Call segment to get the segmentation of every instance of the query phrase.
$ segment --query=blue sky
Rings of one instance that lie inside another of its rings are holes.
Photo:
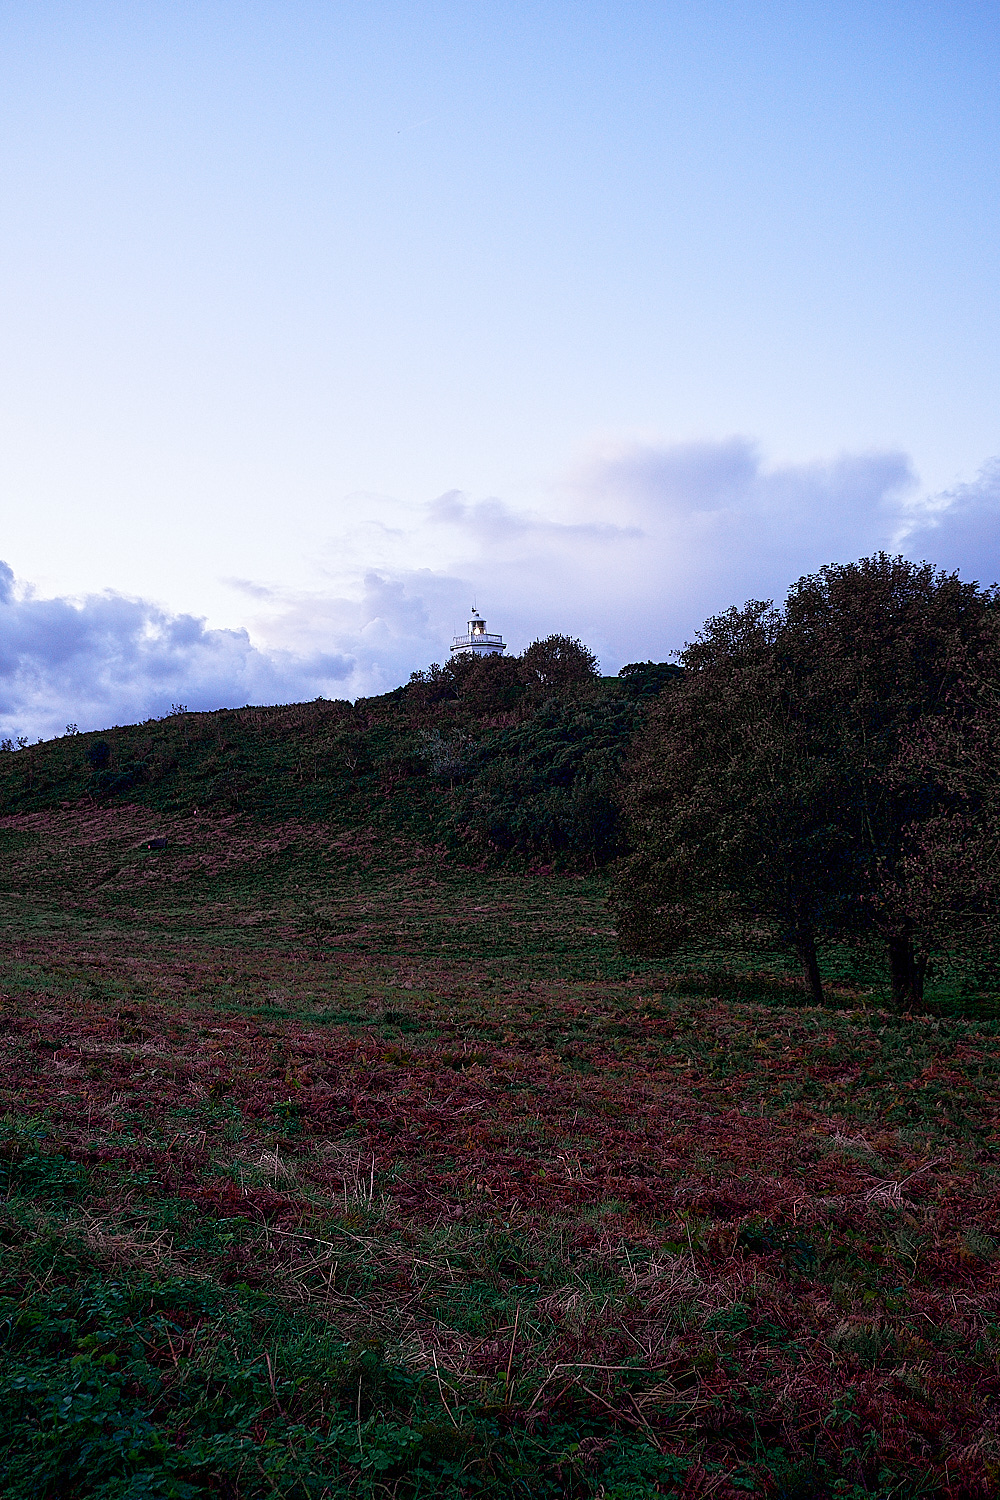
[[[515,649],[553,629],[584,637],[609,669],[681,646],[710,611],[782,591],[802,571],[888,545],[991,582],[1000,575],[1000,65],[1000,13],[994,4],[950,3],[548,3],[80,3],[0,3],[0,558],[0,729],[45,734],[169,708],[382,690],[441,654],[473,596]]]

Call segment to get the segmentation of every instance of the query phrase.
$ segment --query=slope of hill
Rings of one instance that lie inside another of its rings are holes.
[[[292,817],[331,820],[345,827],[364,822],[501,856],[510,852],[570,865],[600,865],[615,851],[616,819],[612,799],[614,775],[643,706],[641,686],[616,679],[598,679],[553,693],[504,690],[435,699],[419,682],[378,698],[196,713],[180,711],[166,718],[85,735],[73,734],[0,756],[0,814],[50,809],[82,798],[104,807],[126,799],[162,813],[188,812],[210,817],[241,812],[271,819]]]
[[[811,1010],[778,961],[758,953],[755,972],[679,974],[623,958],[608,919],[600,851],[558,845],[574,796],[593,811],[642,696],[609,683],[518,707],[431,701],[401,692],[371,703],[194,715],[54,742],[1,758],[0,983],[2,1406],[0,1450],[5,1496],[115,1500],[141,1496],[590,1497],[983,1497],[996,1492],[1000,1268],[1000,1054],[995,1020],[892,1016],[845,983],[832,1010]],[[518,833],[516,783],[539,801],[527,835]]]

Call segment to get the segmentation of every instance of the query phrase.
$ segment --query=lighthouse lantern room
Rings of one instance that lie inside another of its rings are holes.
[[[503,654],[506,646],[501,636],[487,633],[485,621],[474,607],[468,622],[468,631],[466,635],[454,637],[451,649],[451,654],[470,653],[477,655],[486,655]]]

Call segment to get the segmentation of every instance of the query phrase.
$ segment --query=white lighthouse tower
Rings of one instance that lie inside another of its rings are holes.
[[[468,622],[468,635],[454,637],[451,649],[451,654],[470,653],[478,656],[504,654],[505,644],[501,636],[487,633],[485,621],[474,607]]]

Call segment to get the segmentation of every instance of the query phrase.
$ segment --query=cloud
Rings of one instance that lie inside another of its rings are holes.
[[[587,639],[610,671],[636,656],[664,657],[692,636],[706,616],[753,596],[782,596],[792,579],[829,561],[847,560],[891,543],[917,481],[907,456],[898,452],[845,455],[828,462],[767,467],[754,443],[735,437],[723,442],[677,445],[629,444],[589,456],[555,489],[549,515],[514,514],[495,501],[476,505],[453,493],[435,504],[430,520],[462,529],[466,549],[456,560],[456,573],[479,578],[479,598],[503,610],[499,622],[522,640],[557,629]]]
[[[111,593],[76,600],[35,598],[30,590],[16,590],[10,565],[0,562],[0,724],[4,735],[50,736],[74,721],[82,730],[164,714],[177,701],[197,710],[250,702],[274,702],[326,695],[352,673],[353,661],[337,652],[317,650],[307,654],[260,650],[252,644],[246,630],[209,629],[204,621],[187,614],[172,614],[148,602]]]
[[[899,505],[916,482],[907,456],[897,453],[850,454],[828,462],[765,468],[755,445],[743,438],[721,443],[700,443],[663,448],[636,446],[596,459],[579,471],[574,483],[583,503],[620,517],[627,516],[657,548],[657,563],[670,576],[687,578],[697,591],[713,591],[715,578],[729,587],[752,584],[782,587],[792,572],[854,555],[887,540],[898,523]]]
[[[489,546],[517,542],[530,535],[537,542],[542,536],[554,541],[581,539],[604,541],[639,538],[643,532],[636,526],[620,526],[606,522],[579,523],[548,519],[529,512],[517,512],[496,497],[472,503],[461,491],[451,491],[426,506],[427,519],[433,524],[453,527],[468,539]]]
[[[753,443],[739,437],[724,442],[666,446],[632,444],[590,455],[531,511],[451,490],[402,520],[393,510],[394,551],[381,551],[382,566],[367,571],[361,590],[292,600],[256,623],[260,633],[290,649],[307,650],[325,638],[355,658],[355,680],[389,688],[415,667],[441,658],[475,598],[493,628],[503,632],[514,650],[553,630],[579,636],[595,649],[608,672],[637,657],[664,658],[690,638],[708,615],[752,596],[782,596],[793,578],[833,560],[847,560],[890,543],[902,525],[916,480],[906,455],[898,453],[849,454],[824,463],[767,467]],[[431,558],[422,568],[407,560]]]
[[[664,659],[693,636],[707,616],[751,598],[783,598],[791,581],[829,562],[848,561],[885,546],[989,582],[1000,574],[1000,460],[986,465],[974,482],[937,496],[921,497],[909,458],[898,451],[842,455],[822,463],[767,465],[751,440],[737,439],[681,445],[629,444],[593,453],[529,509],[451,491],[418,508],[378,496],[359,497],[351,530],[330,537],[316,588],[308,592],[250,579],[228,580],[251,613],[240,629],[211,629],[205,620],[113,593],[80,599],[38,599],[0,562],[0,731],[49,736],[74,721],[83,729],[159,715],[179,701],[193,709],[385,692],[406,679],[412,670],[446,658],[452,635],[462,630],[473,599],[514,651],[555,630],[580,637],[597,652],[607,673],[632,659]]]
[[[219,580],[236,591],[248,597],[260,600],[264,599],[269,600],[277,596],[275,589],[256,581],[237,577],[230,577]]]
[[[984,585],[1000,582],[1000,458],[994,458],[984,465],[974,481],[941,493],[915,506],[910,513],[902,531],[900,543],[907,555],[925,557],[950,571],[959,569],[966,578],[974,578]]]

